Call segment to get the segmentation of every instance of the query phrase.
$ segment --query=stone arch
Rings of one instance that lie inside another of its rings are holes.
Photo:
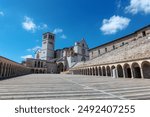
[[[126,63],[127,64],[124,64],[123,68],[124,66],[125,78],[132,78],[132,75],[130,65]]]
[[[81,69],[79,69],[79,73],[81,76]]]
[[[141,78],[141,72],[140,67],[138,63],[134,62],[133,64],[132,62],[132,66],[133,76],[135,78]]]
[[[95,75],[95,70],[93,66],[92,71],[93,74],[91,75]]]
[[[39,73],[43,73],[42,68],[41,70],[40,68]]]
[[[99,76],[102,76],[102,70],[100,66],[99,69]]]
[[[2,70],[2,65],[3,65],[1,61],[0,62],[0,76],[1,78]]]
[[[88,68],[86,68],[86,75],[88,75]]]
[[[8,76],[9,64],[6,64],[5,74],[4,77],[7,77]]]
[[[41,68],[43,68],[43,62],[41,62]]]
[[[38,61],[38,68],[42,67],[40,65],[40,61]]]
[[[121,65],[117,65],[117,69],[118,77],[123,77],[123,69]]]
[[[95,75],[98,76],[98,69],[99,68],[95,67]]]
[[[150,80],[150,62],[146,61],[142,62],[142,63],[141,67],[142,65],[143,77],[145,78],[149,78]]]
[[[46,70],[43,70],[43,73],[46,73]]]
[[[102,72],[103,76],[106,76],[106,70],[104,66],[102,68]]]
[[[58,71],[58,73],[60,73],[64,71],[64,67],[63,63],[59,63],[57,67]]]
[[[90,75],[92,75],[92,68],[90,68]]]
[[[4,63],[2,69],[2,77],[5,77],[5,73],[6,63]]]
[[[34,67],[37,67],[37,62],[35,60],[34,65]]]
[[[106,67],[107,72],[107,76],[111,76],[111,71],[109,66]]]
[[[90,75],[90,69],[89,68],[87,69],[88,73],[87,75]]]
[[[36,69],[35,72],[37,75],[39,73],[38,69]]]

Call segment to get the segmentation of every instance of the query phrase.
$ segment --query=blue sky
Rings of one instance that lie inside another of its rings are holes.
[[[34,56],[33,49],[41,47],[42,35],[43,33],[48,31],[56,33],[56,42],[55,47],[56,49],[70,46],[74,45],[74,41],[80,41],[84,36],[90,48],[94,47],[113,40],[131,33],[135,31],[140,28],[150,24],[150,0],[0,0],[0,55],[6,57],[15,61],[20,62],[25,58]]]

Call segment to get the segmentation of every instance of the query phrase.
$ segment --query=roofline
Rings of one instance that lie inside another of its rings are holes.
[[[15,63],[19,65],[23,65],[21,63],[14,61],[5,57],[1,56],[0,57],[1,58],[2,58],[11,62]]]
[[[150,27],[150,25],[148,25],[144,27],[139,29],[139,30],[136,31],[132,33],[122,37],[114,40],[106,43],[99,46],[97,46],[93,48],[89,49],[89,51],[93,50],[100,47],[110,44],[119,40],[121,40],[125,38],[133,35],[140,31],[149,27]]]
[[[41,35],[44,35],[46,34],[49,33],[55,36],[55,34],[51,32],[46,32]]]

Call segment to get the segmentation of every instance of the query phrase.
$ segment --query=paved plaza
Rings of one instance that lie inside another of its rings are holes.
[[[150,99],[150,80],[148,79],[125,79],[123,78],[115,79],[108,77],[89,76],[69,75],[65,75],[35,74],[30,74],[32,75],[28,75],[14,78],[0,81],[0,99],[3,100],[10,99],[8,100],[17,99],[27,99],[31,100],[36,99],[44,100],[47,99],[51,100],[56,99],[56,100],[67,99],[71,100],[75,99],[80,100],[102,100],[106,99],[111,100],[109,99],[116,100],[137,99]]]

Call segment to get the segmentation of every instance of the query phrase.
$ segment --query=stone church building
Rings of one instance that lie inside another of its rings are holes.
[[[34,59],[32,58],[28,58],[25,63],[26,67],[32,68],[31,69],[33,74],[34,73],[58,73],[62,72],[67,71],[75,66],[78,62],[82,61],[86,61],[89,60],[89,54],[88,50],[89,50],[88,46],[85,40],[86,39],[83,39],[79,42],[75,42],[75,45],[73,46],[55,50],[55,35],[52,33],[48,32],[44,34],[43,33],[42,42],[42,46],[41,50],[37,51],[37,52]]]

